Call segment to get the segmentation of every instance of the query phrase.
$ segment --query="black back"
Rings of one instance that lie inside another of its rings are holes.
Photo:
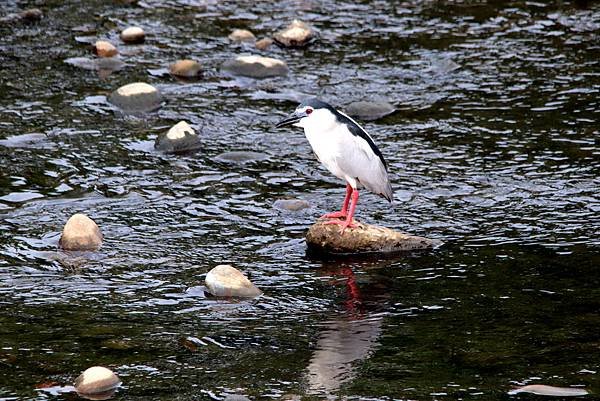
[[[315,109],[326,109],[333,113],[340,122],[347,125],[350,132],[355,136],[363,138],[369,145],[371,149],[380,159],[386,171],[387,171],[387,164],[381,152],[364,129],[346,115],[341,113],[329,104],[316,98],[310,98],[301,103],[299,107],[305,107],[309,106]]]

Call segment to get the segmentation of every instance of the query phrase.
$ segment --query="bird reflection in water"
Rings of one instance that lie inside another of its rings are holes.
[[[382,319],[382,313],[373,313],[373,309],[381,307],[382,298],[373,306],[374,298],[366,299],[365,295],[368,291],[361,292],[353,271],[350,267],[344,266],[328,272],[331,276],[343,278],[341,282],[345,285],[346,297],[344,304],[345,312],[337,317],[322,323],[323,329],[318,338],[315,351],[310,361],[307,369],[308,383],[308,394],[330,394],[339,390],[341,386],[354,378],[356,364],[369,356],[378,343],[377,341],[381,333]],[[363,286],[371,286],[370,283]]]

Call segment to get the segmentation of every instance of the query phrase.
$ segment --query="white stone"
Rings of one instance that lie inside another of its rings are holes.
[[[122,86],[112,93],[109,99],[111,103],[112,103],[126,111],[135,111],[144,112],[158,109],[161,105],[162,97],[159,91],[151,85],[141,82],[137,82]]]
[[[230,265],[218,265],[206,274],[205,284],[211,294],[218,297],[255,297],[261,295],[262,293],[255,285],[251,283],[245,275]]]
[[[94,221],[84,214],[79,214],[79,213],[70,217],[64,227],[59,243],[62,248],[68,250],[77,250],[81,251],[88,250],[97,250],[102,244],[103,238],[99,228]]]
[[[288,71],[287,65],[284,61],[273,58],[265,57],[254,55],[248,56],[239,56],[235,59],[227,62],[223,65],[224,69],[234,74],[256,78],[262,78],[287,75]]]
[[[145,33],[142,28],[138,27],[128,27],[122,31],[120,36],[123,41],[127,43],[142,43],[145,39]]]
[[[79,394],[95,394],[108,392],[117,388],[121,383],[121,382],[117,375],[107,368],[99,366],[95,366],[85,370],[76,380],[74,386]]]
[[[170,129],[166,135],[168,139],[175,140],[181,139],[185,138],[186,134],[191,135],[196,135],[196,134],[192,127],[185,121],[181,121],[175,125]]]

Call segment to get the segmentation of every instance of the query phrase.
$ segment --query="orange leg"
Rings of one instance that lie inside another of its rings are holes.
[[[353,218],[359,197],[359,192],[357,189],[353,189],[351,197],[352,201],[350,205],[349,211],[344,221],[340,220],[333,220],[325,222],[324,224],[334,224],[339,225],[342,227],[341,231],[342,235],[346,228],[355,228],[358,226],[353,222]]]
[[[344,201],[342,206],[341,211],[337,212],[328,213],[320,217],[322,218],[335,219],[341,218],[345,218],[347,216],[348,212],[348,208],[351,195],[352,195],[353,189],[350,185],[351,184],[347,184],[346,189],[346,193]]]

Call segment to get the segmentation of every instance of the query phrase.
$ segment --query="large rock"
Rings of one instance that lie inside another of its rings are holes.
[[[255,35],[250,31],[249,30],[241,29],[236,29],[232,31],[232,33],[227,37],[231,40],[235,42],[254,42],[256,39]]]
[[[157,136],[154,147],[158,150],[170,153],[179,153],[186,152],[198,149],[201,144],[200,138],[189,124],[185,121],[181,121],[173,126],[166,134]]]
[[[169,66],[169,71],[172,75],[183,78],[194,78],[198,77],[201,73],[202,69],[201,65],[197,61],[186,59],[182,60],[179,60]]]
[[[383,253],[388,253],[419,250],[432,249],[441,245],[441,241],[400,233],[387,228],[359,223],[357,228],[347,228],[342,234],[340,226],[333,224],[323,224],[329,220],[322,219],[310,227],[306,239],[309,250],[316,253],[331,254]]]
[[[360,101],[352,103],[345,108],[345,112],[350,116],[357,118],[364,121],[373,121],[382,118],[395,112],[394,106],[387,102],[383,101]]]
[[[139,27],[128,27],[121,32],[120,36],[122,41],[126,43],[133,44],[143,43],[145,40],[145,33],[143,29]]]
[[[255,78],[264,78],[278,76],[285,76],[288,72],[287,64],[283,61],[277,59],[253,55],[251,56],[240,56],[233,60],[230,60],[224,63],[222,68],[227,71],[233,74]]]
[[[159,91],[154,87],[146,83],[139,82],[121,86],[109,96],[109,101],[124,111],[129,112],[148,112],[158,109],[161,105],[162,97]]]
[[[299,20],[294,20],[290,25],[281,31],[277,32],[274,36],[274,41],[285,47],[303,47],[309,44],[316,36],[314,30],[307,24]]]
[[[205,284],[211,294],[218,297],[256,297],[262,294],[262,293],[255,285],[251,283],[243,273],[229,265],[218,265],[206,274]]]
[[[84,214],[75,214],[69,218],[63,229],[59,244],[64,250],[82,251],[97,250],[102,244],[103,237],[98,226],[94,221]]]
[[[95,366],[85,370],[75,381],[74,386],[77,392],[84,395],[97,395],[113,393],[116,388],[121,384],[121,382],[117,375],[107,368],[99,366]],[[104,399],[102,398],[93,398],[96,399]]]

